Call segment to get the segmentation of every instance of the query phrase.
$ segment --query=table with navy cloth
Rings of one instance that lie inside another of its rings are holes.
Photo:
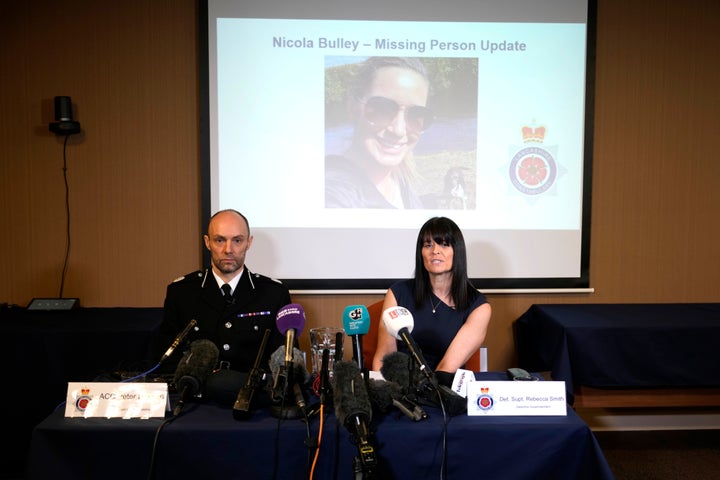
[[[156,431],[164,419],[65,418],[62,411],[55,411],[34,429],[29,460],[28,479],[63,478],[94,478],[113,479],[144,478],[165,479],[192,478],[215,479],[308,479],[311,457],[307,438],[318,439],[320,415],[313,416],[308,424],[300,419],[277,419],[265,409],[254,411],[249,419],[235,420],[230,406],[199,402],[190,404],[184,412],[158,432],[152,475],[150,469]],[[593,433],[570,407],[566,416],[451,416],[447,422],[447,455],[443,478],[443,416],[440,408],[426,407],[429,418],[416,422],[396,412],[375,415],[370,423],[371,439],[379,460],[375,479],[456,479],[475,478],[498,479],[613,479],[612,474]],[[331,408],[323,416],[323,427],[318,460],[312,472],[315,479],[356,479],[352,460],[359,452],[349,433],[337,420]],[[479,378],[497,380],[506,378],[501,372],[476,373]]]
[[[68,381],[90,381],[102,374],[119,370],[132,370],[141,371],[152,366],[157,359],[150,358],[150,343],[162,320],[163,311],[161,307],[139,308],[128,307],[106,308],[78,308],[66,311],[34,311],[19,307],[0,308],[0,335],[5,346],[0,351],[0,363],[5,366],[5,391],[0,406],[5,413],[13,417],[13,422],[7,422],[4,432],[11,440],[0,457],[0,478],[14,478],[23,472],[33,427],[45,418],[65,397]]]
[[[714,373],[720,371],[720,357],[717,353],[720,342],[720,303],[669,303],[663,304],[534,304],[516,321],[515,328],[519,365],[529,371],[550,371],[553,380],[566,381],[569,404],[573,403],[575,388],[579,386],[602,388],[673,388],[720,387],[720,377]]]

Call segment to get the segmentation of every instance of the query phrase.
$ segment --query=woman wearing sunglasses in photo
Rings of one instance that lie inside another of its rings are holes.
[[[429,83],[425,67],[419,59],[400,57],[371,57],[361,64],[350,91],[348,107],[353,123],[354,130],[350,147],[343,155],[331,155],[326,158],[326,208],[393,208],[404,209],[423,208],[422,202],[411,186],[416,174],[412,157],[413,149],[432,122],[433,115],[426,105],[429,92]]]

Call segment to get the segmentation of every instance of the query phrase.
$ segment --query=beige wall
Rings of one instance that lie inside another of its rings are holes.
[[[201,235],[199,138],[198,7],[193,0],[140,0],[72,1],[28,0],[0,5],[0,213],[0,302],[24,306],[34,297],[59,296],[66,245],[66,220],[62,138],[48,132],[48,123],[54,120],[53,96],[71,95],[83,134],[70,137],[67,150],[67,178],[69,185],[71,248],[62,296],[80,298],[83,306],[161,306],[167,282],[201,266]],[[516,362],[511,325],[532,303],[720,302],[720,163],[718,155],[720,124],[720,3],[716,0],[599,0],[590,278],[595,294],[518,294],[489,296],[495,310],[488,338],[490,369],[502,369]],[[304,295],[294,297],[307,309],[308,325],[341,324],[341,314],[346,304],[371,303],[382,295]]]

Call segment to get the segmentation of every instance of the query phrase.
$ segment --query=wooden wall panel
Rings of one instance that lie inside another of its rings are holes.
[[[84,133],[70,138],[67,148],[67,173],[70,190],[71,248],[63,296],[78,296],[84,306],[161,306],[166,286],[173,278],[201,267],[199,113],[198,8],[194,0],[126,0],[55,2],[48,0],[28,0],[24,2],[4,2],[0,7],[0,26],[5,41],[0,42],[0,219],[0,302],[25,306],[33,297],[58,296],[65,250],[65,192],[63,176],[63,142],[48,131],[47,124],[53,120],[53,96],[70,95]],[[716,60],[720,45],[720,4],[715,0],[691,0],[680,3],[667,0],[599,0],[598,17],[591,252],[591,294],[519,294],[490,296],[494,314],[487,340],[490,369],[502,369],[515,363],[512,322],[534,303],[683,302],[720,301],[720,196],[718,187],[717,134],[720,129],[720,67]],[[370,304],[382,295],[295,295],[307,312],[309,325],[340,325],[344,306],[357,303]]]

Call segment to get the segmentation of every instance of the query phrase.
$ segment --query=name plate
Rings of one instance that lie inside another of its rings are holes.
[[[468,415],[523,416],[567,416],[565,381],[487,381],[477,380],[467,384],[467,405]]]
[[[140,418],[163,417],[170,407],[167,383],[117,382],[69,382],[66,401],[65,417],[73,418],[78,417],[89,418],[93,417],[114,418]]]

